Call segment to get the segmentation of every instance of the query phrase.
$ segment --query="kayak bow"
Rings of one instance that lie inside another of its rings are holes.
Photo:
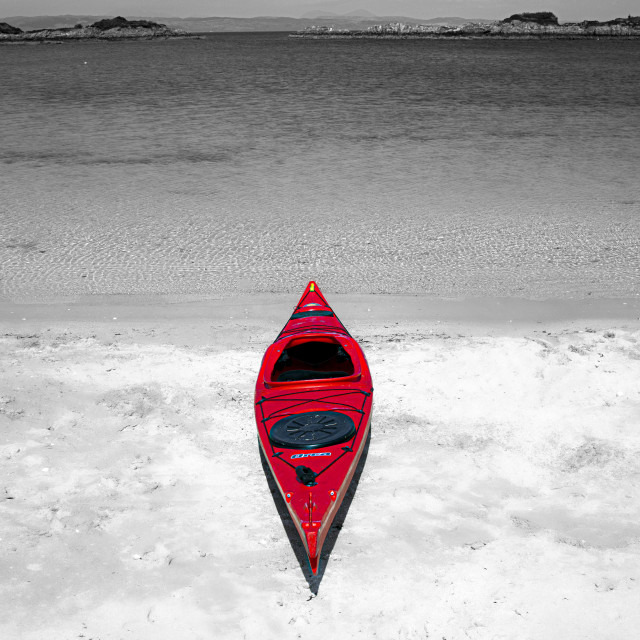
[[[260,445],[306,550],[313,574],[317,573],[322,546],[351,481],[369,433],[372,405],[372,380],[364,353],[332,310],[314,281],[308,285],[285,326],[264,355],[255,390],[255,411]]]

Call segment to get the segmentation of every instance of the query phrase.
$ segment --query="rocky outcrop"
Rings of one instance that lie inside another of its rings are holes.
[[[165,24],[157,23],[146,20],[138,20],[130,21],[118,15],[117,17],[109,19],[104,19],[91,24],[90,27],[102,31],[106,31],[112,29],[128,29],[132,28],[155,29],[167,28]]]
[[[181,37],[191,35],[187,32],[169,28],[165,25],[145,20],[130,21],[122,17],[117,17],[112,19],[104,19],[85,27],[79,24],[73,27],[40,30],[23,32],[16,28],[6,24],[13,32],[0,30],[0,41],[60,41],[97,39],[101,40],[146,39]]]
[[[558,19],[552,12],[537,12],[535,13],[530,13],[514,14],[502,21],[503,23],[522,22],[533,23],[541,25],[558,25]]]
[[[408,38],[431,37],[484,37],[507,38],[531,38],[542,37],[565,38],[600,37],[640,37],[640,17],[619,18],[606,22],[590,21],[560,24],[556,16],[549,12],[515,14],[504,20],[488,23],[467,23],[456,26],[447,26],[428,24],[416,24],[392,23],[376,25],[360,31],[335,29],[327,26],[318,26],[310,27],[292,35],[300,37],[333,37],[372,38],[383,37]]]
[[[17,35],[23,33],[21,29],[18,28],[3,22],[0,22],[0,35]]]
[[[553,13],[545,12],[540,13],[516,14],[500,22],[492,27],[492,33],[508,35],[515,35],[519,34],[532,36],[541,35],[577,37],[584,36],[588,37],[601,36],[640,36],[640,17],[618,18],[607,22],[591,21],[585,21],[578,23],[569,23],[559,24],[557,17]]]

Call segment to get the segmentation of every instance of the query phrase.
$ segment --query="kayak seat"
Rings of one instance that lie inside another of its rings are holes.
[[[279,375],[276,381],[283,382],[333,378],[344,377],[350,375],[348,372],[342,371],[325,371],[303,370],[289,370]]]

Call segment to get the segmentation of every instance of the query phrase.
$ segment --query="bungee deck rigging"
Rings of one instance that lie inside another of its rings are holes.
[[[372,393],[357,389],[321,397],[299,398],[296,393],[285,393],[268,398],[264,397],[255,403],[261,410],[261,422],[270,446],[272,458],[276,458],[294,469],[298,467],[283,458],[284,449],[314,449],[339,444],[350,441],[350,445],[342,447],[342,453],[318,472],[314,472],[316,478],[326,471],[344,456],[353,452],[353,445],[357,438],[366,414],[364,407],[367,399]],[[307,412],[301,412],[297,410],[311,404],[315,405],[323,403],[329,405],[331,409],[318,412],[308,412],[320,416],[332,413],[350,420],[353,427],[353,433],[343,440],[341,436],[315,440],[311,445],[307,442],[284,444],[274,438],[273,432],[279,423],[277,421],[270,431],[267,426],[269,421],[291,417],[306,416]],[[282,409],[276,409],[273,413],[265,415],[264,405],[269,402],[280,402],[285,399],[293,403],[282,414]],[[336,402],[335,398],[345,395],[355,395],[361,396],[363,405],[359,409],[349,404]],[[346,415],[342,413],[336,413],[333,409],[357,414],[358,424]],[[276,452],[276,448],[283,449]]]

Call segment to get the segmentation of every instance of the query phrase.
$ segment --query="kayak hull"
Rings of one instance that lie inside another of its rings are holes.
[[[322,547],[356,470],[370,431],[373,391],[370,371],[363,351],[335,315],[314,282],[310,282],[289,320],[274,342],[267,350],[263,359],[255,390],[255,414],[260,446],[306,551],[312,572],[317,574]]]

